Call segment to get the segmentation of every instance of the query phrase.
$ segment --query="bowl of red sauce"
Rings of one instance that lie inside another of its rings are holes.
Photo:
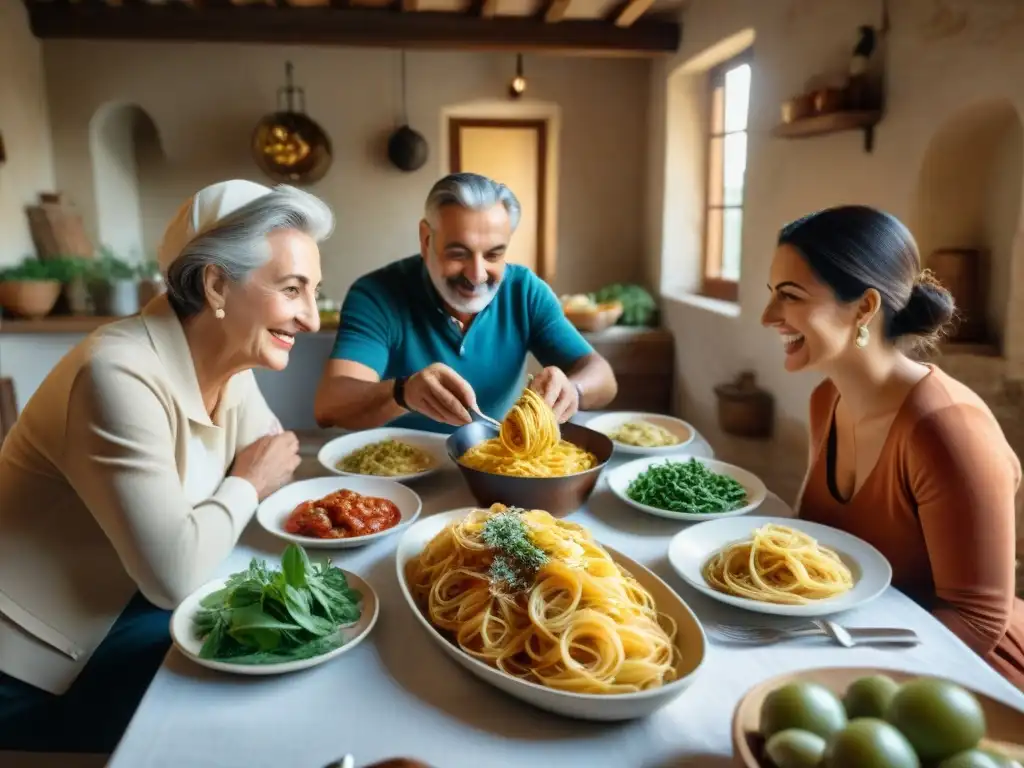
[[[421,497],[408,487],[392,480],[376,477],[332,476],[299,481],[285,486],[266,498],[258,507],[256,515],[259,524],[273,535],[308,548],[351,548],[365,545],[403,529],[418,518],[422,509]]]

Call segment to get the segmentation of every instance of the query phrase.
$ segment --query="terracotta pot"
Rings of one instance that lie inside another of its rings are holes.
[[[63,288],[62,283],[56,280],[10,280],[0,282],[0,304],[6,311],[29,318],[39,318],[44,317],[50,313],[61,294]]]

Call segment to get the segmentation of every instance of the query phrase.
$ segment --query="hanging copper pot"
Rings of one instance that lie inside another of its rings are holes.
[[[325,176],[333,161],[331,142],[325,131],[305,113],[305,97],[303,88],[294,86],[292,78],[293,68],[291,62],[286,62],[286,85],[278,90],[278,110],[262,119],[257,125],[252,138],[252,153],[257,166],[271,179],[278,182],[302,185],[314,184]],[[299,101],[298,110],[295,105],[296,95]]]

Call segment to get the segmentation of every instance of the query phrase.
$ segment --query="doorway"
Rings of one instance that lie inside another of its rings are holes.
[[[503,183],[514,192],[521,205],[521,220],[506,255],[507,262],[524,265],[546,281],[550,277],[545,242],[547,155],[548,149],[547,120],[486,119],[450,118],[449,124],[450,158],[451,172],[471,172],[487,176]]]

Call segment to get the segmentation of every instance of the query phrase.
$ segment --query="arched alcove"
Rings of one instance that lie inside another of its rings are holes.
[[[108,246],[122,259],[136,261],[152,255],[156,245],[152,230],[143,217],[145,190],[154,188],[153,178],[164,164],[164,154],[156,125],[150,116],[138,105],[125,103],[108,103],[99,108],[90,120],[89,139],[93,171],[98,243]]]
[[[973,104],[957,112],[943,124],[933,137],[925,153],[918,181],[914,215],[914,229],[926,264],[934,262],[934,252],[945,249],[971,249],[979,252],[976,275],[987,340],[1000,346],[1007,340],[1013,302],[1024,300],[1024,286],[1018,287],[1014,298],[1015,276],[1022,268],[1014,262],[1024,259],[1022,189],[1024,182],[1024,125],[1016,108],[1006,99]],[[971,304],[970,297],[957,297],[967,310]]]

